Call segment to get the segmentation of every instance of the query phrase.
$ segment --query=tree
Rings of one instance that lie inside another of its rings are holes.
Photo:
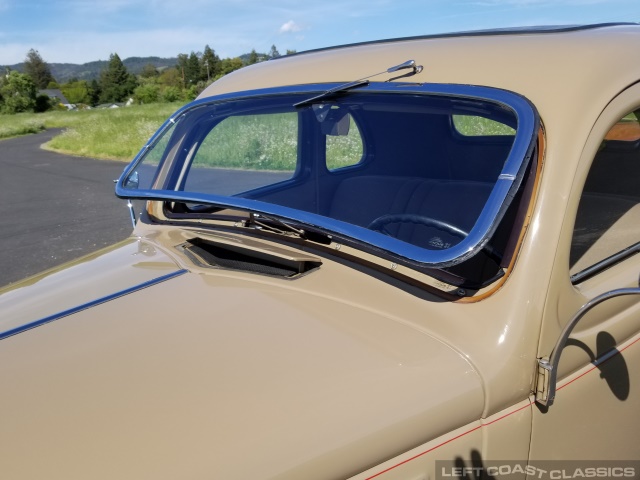
[[[137,102],[141,104],[146,104],[153,103],[157,102],[160,96],[160,90],[159,86],[155,84],[147,83],[137,87],[134,92],[134,96]]]
[[[137,82],[134,76],[129,74],[126,68],[117,54],[111,54],[107,68],[101,72],[100,81],[101,94],[100,97],[100,102],[122,102],[131,94],[137,85]]]
[[[251,65],[259,62],[258,56],[257,53],[254,48],[250,53],[248,60],[248,65]]]
[[[183,95],[184,97],[187,101],[191,101],[195,100],[200,92],[198,85],[193,85],[183,91]]]
[[[140,76],[144,78],[154,78],[158,76],[159,74],[157,69],[154,64],[150,63],[147,63],[143,68],[141,72]]]
[[[191,85],[195,85],[201,78],[201,69],[200,60],[195,52],[191,51],[190,55],[182,54],[178,54],[178,62],[177,67],[183,79],[183,87],[187,88]]]
[[[182,88],[187,84],[186,76],[186,72],[188,69],[188,63],[189,55],[181,53],[177,55],[177,63],[176,68],[181,76],[182,82]]]
[[[49,110],[54,108],[54,103],[48,95],[42,94],[41,95],[37,95],[36,100],[34,106],[34,112],[41,113]]]
[[[219,72],[220,68],[220,60],[213,49],[206,45],[203,54],[201,58],[201,77],[203,80],[210,81],[210,79],[215,78]]]
[[[181,91],[178,87],[174,86],[170,86],[165,88],[162,94],[162,99],[166,102],[175,102],[182,99]]]
[[[43,89],[47,88],[48,84],[55,81],[49,66],[42,58],[37,50],[30,49],[26,57],[24,64],[24,72],[31,78],[38,89]]]
[[[3,100],[3,111],[10,114],[32,110],[36,105],[37,88],[30,76],[12,70],[8,75],[1,79],[0,86],[0,96]]]
[[[217,79],[235,70],[241,69],[244,65],[240,58],[236,57],[237,58],[229,58],[223,59],[220,63],[220,70],[218,74],[215,79]]]
[[[268,57],[272,59],[277,58],[281,56],[275,45],[272,45],[270,51],[268,55]]]
[[[99,104],[101,94],[101,90],[99,82],[94,78],[91,82],[89,89],[89,101],[90,105],[95,106]]]
[[[186,86],[189,86],[197,84],[197,82],[201,80],[201,72],[200,61],[196,53],[192,51],[188,57],[187,66],[185,72]]]
[[[61,85],[60,89],[64,95],[71,104],[86,104],[91,103],[91,98],[90,87],[87,81],[75,79],[75,81],[71,80],[65,84]]]
[[[171,87],[182,88],[183,84],[181,73],[177,68],[166,68],[160,75],[157,80],[159,84],[167,87]]]

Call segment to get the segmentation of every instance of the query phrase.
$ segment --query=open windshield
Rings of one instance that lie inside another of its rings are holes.
[[[333,85],[282,88],[200,100],[178,112],[125,172],[116,189],[121,197],[181,201],[181,215],[202,215],[217,208],[203,209],[204,204],[266,214],[302,227],[307,225],[423,265],[445,267],[460,263],[486,247],[522,183],[538,126],[535,111],[525,99],[507,92],[479,87],[387,84],[372,84],[364,88],[304,102]]]

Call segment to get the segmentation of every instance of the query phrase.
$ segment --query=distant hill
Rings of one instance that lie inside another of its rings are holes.
[[[49,63],[52,74],[58,83],[65,83],[74,77],[80,80],[87,80],[98,79],[101,71],[108,65],[108,60],[102,60],[82,64],[58,63]],[[123,60],[123,62],[129,72],[133,74],[139,74],[147,63],[151,63],[157,68],[161,70],[168,67],[174,67],[177,63],[177,58],[143,57],[131,57]],[[20,63],[13,65],[8,65],[10,69],[23,72],[24,63]],[[0,66],[0,71],[4,71],[5,66]]]

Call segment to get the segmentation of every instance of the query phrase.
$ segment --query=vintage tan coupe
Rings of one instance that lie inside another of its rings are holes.
[[[220,79],[166,123],[123,174],[115,189],[119,197],[145,201],[130,240],[3,290],[0,296],[0,479],[393,479],[478,478],[478,468],[498,478],[572,478],[573,466],[599,478],[640,476],[640,379],[640,132],[640,25],[618,24],[484,32],[375,42],[307,52],[253,65]]]

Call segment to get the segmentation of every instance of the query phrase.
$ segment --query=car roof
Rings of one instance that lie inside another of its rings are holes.
[[[295,52],[289,55],[299,55],[342,48],[412,40],[440,39],[444,38],[467,37],[495,36],[498,35],[520,35],[531,34],[560,33],[603,28],[615,26],[634,25],[640,25],[639,23],[633,22],[608,22],[610,23],[588,24],[582,25],[578,24],[572,25],[547,25],[512,27],[442,33],[423,35],[374,40],[319,48],[300,52]],[[272,60],[280,59],[285,57],[280,56]]]
[[[231,92],[299,84],[334,82],[347,82],[369,76],[410,59],[425,67],[421,73],[398,81],[429,83],[469,84],[501,88],[524,95],[536,106],[547,128],[561,128],[563,124],[572,123],[573,134],[581,127],[580,121],[584,120],[583,128],[588,129],[609,101],[620,92],[640,79],[640,62],[635,61],[640,40],[640,24],[623,23],[580,26],[565,26],[483,31],[377,41],[310,51],[252,65],[225,76],[211,85],[201,94],[200,98]],[[393,75],[381,75],[372,79],[383,81]],[[579,111],[581,118],[575,118]]]

